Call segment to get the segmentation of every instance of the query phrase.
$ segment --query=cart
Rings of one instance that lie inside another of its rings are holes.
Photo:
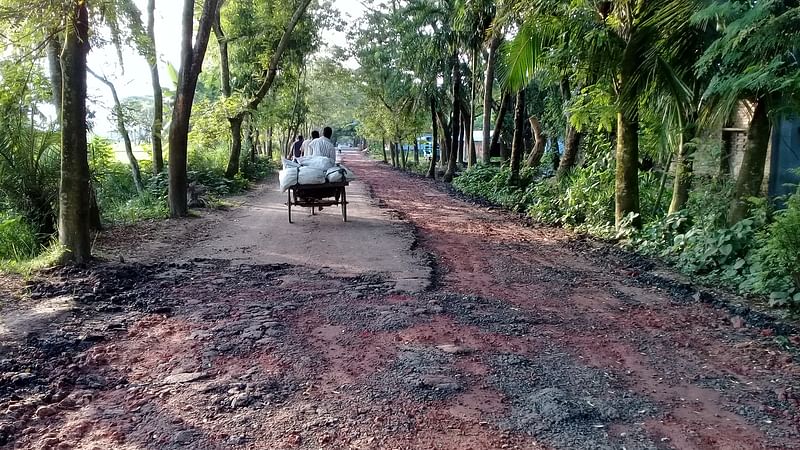
[[[296,185],[290,187],[287,192],[287,202],[289,223],[292,223],[292,207],[311,207],[313,216],[318,208],[330,206],[341,206],[342,217],[344,222],[347,222],[347,212],[346,187],[349,183],[346,181],[333,183]]]

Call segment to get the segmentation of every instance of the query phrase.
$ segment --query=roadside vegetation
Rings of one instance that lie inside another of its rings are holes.
[[[22,271],[59,262],[86,262],[91,252],[91,234],[109,226],[188,215],[188,208],[215,207],[223,197],[247,190],[252,182],[267,178],[277,167],[276,161],[308,116],[326,114],[326,105],[305,106],[312,102],[302,95],[307,72],[314,69],[305,60],[320,47],[319,30],[337,26],[338,14],[323,3],[306,1],[271,2],[205,1],[195,10],[195,2],[186,1],[184,6],[202,26],[196,31],[192,20],[182,31],[197,41],[195,47],[182,49],[186,70],[162,62],[155,39],[154,16],[159,1],[116,0],[110,4],[78,1],[56,5],[46,1],[35,7],[26,2],[7,0],[0,5],[0,21],[11,31],[0,40],[3,51],[0,71],[0,268]],[[124,67],[123,55],[137,54],[151,66],[153,95],[122,98],[116,84]],[[73,32],[91,34],[93,47],[114,46],[120,60],[103,67],[87,67],[84,47],[72,48]],[[96,82],[113,100],[109,105],[87,95],[87,80]],[[97,122],[108,122],[116,128],[109,137],[94,134]],[[259,108],[259,102],[269,94],[269,102]],[[183,101],[190,92],[194,101]]]
[[[772,306],[800,308],[799,195],[790,167],[773,166],[767,152],[788,152],[788,148],[771,147],[771,131],[798,112],[800,34],[794,24],[800,17],[800,6],[790,1],[578,1],[540,0],[525,2],[411,0],[369,14],[354,47],[367,97],[361,116],[363,134],[370,140],[373,156],[410,171],[417,167],[397,146],[415,143],[422,129],[434,135],[428,177],[454,182],[456,189],[526,215],[536,221],[615,241],[635,251],[660,258],[688,275],[746,294],[765,295]],[[770,175],[784,181],[768,182]]]

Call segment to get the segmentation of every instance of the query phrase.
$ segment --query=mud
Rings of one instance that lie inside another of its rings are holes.
[[[490,207],[456,198],[441,184],[406,175],[351,153],[344,157],[364,183],[354,187],[353,228],[341,223],[335,210],[300,219],[296,229],[286,227],[278,193],[262,185],[228,211],[213,211],[198,218],[112,230],[97,241],[107,262],[40,273],[28,281],[13,279],[2,288],[7,297],[0,307],[0,448],[39,449],[260,449],[264,448],[431,449],[611,449],[719,449],[800,448],[800,370],[793,347],[798,341],[794,325],[747,304],[744,299],[694,285],[649,260],[554,229],[537,227]],[[321,231],[346,237],[334,256],[313,245],[287,245]],[[134,243],[127,237],[141,231],[147,236]]]

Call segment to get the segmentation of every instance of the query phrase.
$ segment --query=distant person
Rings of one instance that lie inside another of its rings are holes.
[[[311,134],[311,138],[303,142],[301,149],[303,156],[312,156],[312,151],[310,146],[312,142],[320,137],[318,130],[313,130]]]
[[[303,155],[302,148],[304,141],[303,135],[298,135],[296,139],[291,146],[293,159],[299,158]]]
[[[327,156],[334,164],[336,161],[336,150],[334,145],[331,140],[332,134],[332,129],[326,126],[323,130],[323,137],[314,140],[309,146],[314,156]]]

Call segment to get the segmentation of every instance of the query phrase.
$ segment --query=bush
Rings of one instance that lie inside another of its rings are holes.
[[[36,233],[33,228],[18,217],[5,217],[0,216],[0,261],[15,261],[27,259],[34,257],[42,248]]]
[[[753,208],[753,216],[730,227],[725,224],[725,216],[730,199],[730,186],[710,183],[704,185],[697,183],[703,187],[698,187],[684,210],[660,220],[655,220],[645,223],[641,231],[632,236],[631,246],[640,252],[660,257],[673,264],[684,273],[704,278],[717,284],[727,284],[746,291],[745,286],[752,261],[751,249],[756,236],[766,222],[766,210],[763,204]]]
[[[34,229],[40,243],[45,243],[56,229],[57,213],[56,205],[58,192],[60,157],[58,147],[58,134],[51,131],[40,131],[35,129],[21,117],[11,114],[0,119],[0,202],[4,203]]]
[[[752,199],[751,216],[730,227],[726,225],[725,218],[730,199],[732,186],[728,184],[699,183],[699,187],[694,191],[686,209],[661,221],[648,223],[631,241],[631,247],[640,252],[660,257],[673,264],[684,273],[699,277],[713,284],[731,286],[740,293],[770,295],[770,305],[780,307],[800,307],[800,191],[787,200],[787,208],[776,213],[772,222],[768,220],[769,207],[763,199]]]
[[[256,181],[265,179],[273,173],[275,173],[278,167],[278,163],[267,158],[258,156],[254,162],[248,157],[243,159],[241,170],[244,177],[249,180]]]
[[[520,175],[520,187],[507,185],[511,169],[507,166],[500,167],[488,165],[477,165],[465,172],[453,180],[454,187],[464,193],[485,199],[490,202],[515,211],[525,210],[524,200],[525,193],[524,186],[530,184],[533,172],[528,169],[522,171]]]
[[[166,200],[162,197],[153,195],[150,191],[145,191],[144,193],[132,197],[126,200],[117,200],[111,203],[107,203],[102,211],[104,219],[115,224],[127,224],[136,222],[142,220],[163,219],[169,217],[169,210]]]
[[[751,270],[752,287],[754,291],[770,295],[770,303],[775,306],[785,306],[800,307],[800,190],[787,201],[787,208],[776,213],[774,222],[767,226],[765,230],[759,237],[754,256]]]

